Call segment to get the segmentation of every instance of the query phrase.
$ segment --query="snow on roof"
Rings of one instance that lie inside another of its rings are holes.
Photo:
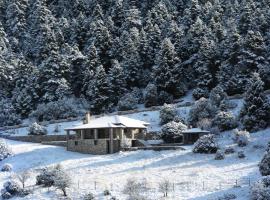
[[[194,134],[203,133],[211,133],[209,131],[203,130],[199,128],[190,128],[192,129],[188,129],[181,132],[184,133],[196,133]]]
[[[67,130],[76,130],[85,129],[104,128],[147,128],[147,125],[149,125],[149,123],[143,121],[137,120],[130,118],[117,115],[113,115],[115,116],[106,116],[90,120],[91,121],[87,124],[82,125],[66,129]]]

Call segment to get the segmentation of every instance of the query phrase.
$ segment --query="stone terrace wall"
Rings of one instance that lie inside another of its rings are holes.
[[[7,139],[18,141],[26,142],[39,143],[45,142],[60,141],[66,141],[66,135],[50,135],[34,136],[31,135],[27,136],[13,136],[5,135],[1,135],[0,137]],[[70,137],[75,137],[71,135]]]

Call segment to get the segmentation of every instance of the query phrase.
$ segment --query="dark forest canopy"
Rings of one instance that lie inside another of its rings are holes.
[[[213,87],[220,86],[230,95],[239,94],[245,92],[254,72],[257,72],[264,83],[264,89],[270,89],[270,67],[269,63],[270,53],[270,0],[210,0],[89,0],[0,0],[0,106],[2,110],[26,117],[40,105],[62,101],[66,98],[79,98],[87,101],[91,108],[92,112],[98,113],[114,110],[117,105],[126,104],[118,100],[135,103],[145,103],[149,106],[163,103],[182,96],[192,88],[195,99],[208,96]],[[139,98],[135,101],[132,95]],[[140,97],[144,93],[145,99]]]

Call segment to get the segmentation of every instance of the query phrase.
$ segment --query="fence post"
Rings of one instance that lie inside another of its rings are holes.
[[[249,186],[251,186],[251,181],[249,177],[248,182]]]
[[[113,184],[111,182],[111,191],[113,191]]]
[[[238,187],[238,180],[236,179],[235,183],[235,187]]]
[[[94,186],[96,192],[96,181],[94,181]]]
[[[203,180],[203,192],[205,189],[205,184]]]
[[[219,182],[219,189],[220,191],[222,187],[221,186],[221,182]]]
[[[78,188],[79,190],[80,188],[80,183],[78,179],[78,186],[77,184]]]

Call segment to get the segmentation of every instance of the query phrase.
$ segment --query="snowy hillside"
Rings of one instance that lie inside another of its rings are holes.
[[[246,147],[241,148],[236,146],[232,141],[228,133],[219,139],[222,149],[229,146],[235,148],[236,153],[226,156],[225,160],[214,160],[214,155],[207,155],[193,154],[191,151],[192,146],[187,146],[185,151],[164,151],[160,152],[148,151],[122,152],[111,155],[99,156],[85,155],[77,153],[67,152],[64,148],[58,147],[27,143],[8,141],[6,142],[11,145],[15,155],[1,162],[1,166],[5,163],[12,163],[15,173],[31,168],[35,175],[42,168],[46,166],[61,163],[72,177],[72,187],[67,191],[71,198],[75,200],[80,199],[86,193],[90,191],[98,197],[97,199],[110,199],[103,196],[103,191],[108,188],[117,199],[126,199],[122,192],[123,188],[127,180],[132,177],[144,181],[150,189],[146,192],[149,199],[162,199],[162,195],[158,190],[158,185],[163,179],[168,178],[174,185],[174,191],[170,192],[167,199],[188,200],[200,200],[213,199],[226,193],[231,193],[236,195],[238,200],[248,200],[249,191],[249,185],[253,184],[259,177],[258,164],[263,154],[266,144],[270,139],[270,129],[269,129],[252,134],[251,143]],[[53,189],[48,190],[44,188],[36,188],[35,192],[23,199],[62,199],[61,194]],[[13,172],[8,172],[4,173],[0,173],[0,184],[9,179]],[[237,158],[237,151],[243,150],[247,157],[243,159]],[[34,174],[27,184],[30,188],[35,182]]]

